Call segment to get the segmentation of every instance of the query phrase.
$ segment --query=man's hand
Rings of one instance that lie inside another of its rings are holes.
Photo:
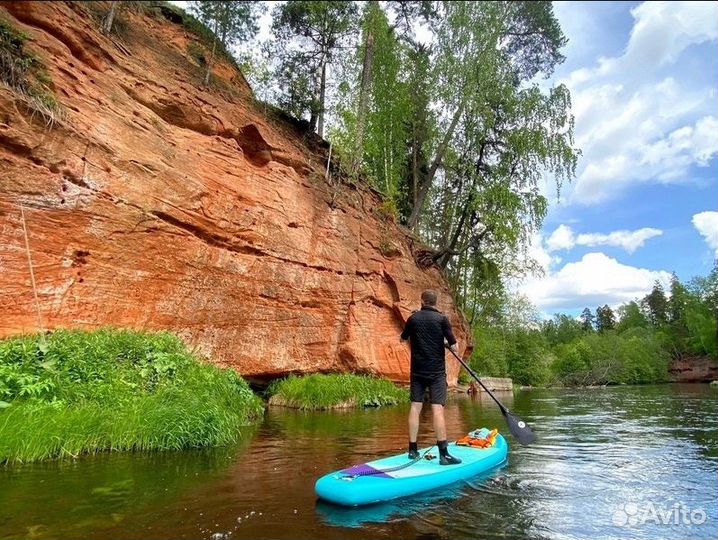
[[[450,346],[450,350],[454,352],[454,353],[458,355],[458,344],[456,343]]]

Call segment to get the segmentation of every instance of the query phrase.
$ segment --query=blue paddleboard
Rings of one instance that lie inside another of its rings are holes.
[[[437,457],[431,460],[421,459],[410,465],[402,467],[410,462],[406,453],[372,461],[330,473],[318,479],[315,485],[315,492],[319,498],[337,504],[347,506],[358,506],[386,501],[438,488],[474,476],[503,464],[507,460],[508,445],[502,436],[498,435],[493,446],[485,449],[449,444],[449,450],[452,455],[461,459],[461,464],[443,466],[439,464],[438,449],[435,447],[429,452]],[[423,456],[427,449],[422,449],[419,453]]]

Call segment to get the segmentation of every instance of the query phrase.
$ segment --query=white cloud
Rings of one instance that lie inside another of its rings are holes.
[[[575,236],[572,229],[569,226],[562,224],[550,235],[546,242],[546,244],[548,251],[568,250],[575,246]]]
[[[714,211],[706,211],[694,215],[692,219],[692,223],[698,231],[704,238],[707,243],[715,252],[716,258],[718,258],[718,212]]]
[[[599,58],[595,68],[582,68],[573,72],[569,81],[574,83],[617,74],[624,75],[637,75],[635,69],[644,70],[649,66],[659,67],[676,62],[684,50],[690,46],[718,38],[718,27],[715,23],[718,12],[714,3],[697,1],[693,2],[652,1],[643,3],[631,10],[634,23],[628,43],[623,55],[619,57]],[[626,68],[635,68],[630,73]]]
[[[653,63],[660,65],[677,61],[682,51],[691,45],[718,38],[717,16],[715,2],[692,1],[680,2],[678,8],[673,1],[653,1],[643,3],[630,11],[636,22],[632,30],[626,56],[642,64]]]
[[[642,228],[634,231],[620,230],[606,234],[600,233],[584,233],[576,235],[570,227],[562,224],[550,235],[546,242],[546,247],[549,252],[561,250],[569,250],[578,245],[592,247],[604,245],[622,248],[629,253],[633,253],[639,248],[643,246],[648,239],[662,235],[663,231],[653,228]]]
[[[587,253],[580,261],[566,264],[556,272],[549,272],[543,279],[533,279],[524,283],[520,290],[542,311],[561,309],[577,309],[607,304],[615,305],[633,300],[646,295],[651,289],[657,279],[668,289],[671,274],[665,271],[655,271],[622,264],[615,259],[598,252]]]
[[[638,182],[669,183],[690,181],[688,174],[692,166],[705,166],[718,152],[715,135],[718,130],[716,115],[716,91],[713,84],[696,82],[696,77],[686,76],[679,69],[696,59],[683,55],[692,46],[718,39],[718,5],[713,2],[645,2],[632,10],[634,25],[624,52],[621,56],[599,58],[593,66],[576,69],[562,80],[571,89],[576,120],[576,143],[583,151],[573,192],[569,196],[569,202],[596,204],[619,196],[626,187]],[[674,77],[665,75],[667,66],[673,71]]]

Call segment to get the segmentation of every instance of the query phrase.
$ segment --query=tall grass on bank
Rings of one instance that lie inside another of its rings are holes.
[[[283,405],[308,410],[328,409],[337,407],[360,406],[364,407],[394,405],[408,401],[408,392],[397,387],[389,381],[368,376],[348,374],[334,374],[330,375],[314,374],[306,376],[298,377],[293,375],[273,382],[268,389],[267,393]]]
[[[223,370],[196,359],[176,336],[166,333],[145,333],[125,330],[104,329],[96,331],[56,331],[42,342],[37,335],[0,341],[0,463],[33,461],[102,451],[179,449],[227,444],[236,441],[241,428],[262,415],[263,405],[244,380],[232,370]]]

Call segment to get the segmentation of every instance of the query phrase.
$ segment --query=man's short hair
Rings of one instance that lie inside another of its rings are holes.
[[[422,304],[429,306],[436,306],[438,297],[437,291],[428,289],[422,292],[421,297]]]

